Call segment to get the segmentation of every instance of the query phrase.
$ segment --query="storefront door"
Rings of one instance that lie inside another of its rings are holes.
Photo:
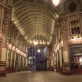
[[[82,56],[75,56],[74,59],[74,64],[75,74],[82,74]]]

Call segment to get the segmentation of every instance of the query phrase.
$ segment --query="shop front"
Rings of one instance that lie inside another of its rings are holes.
[[[16,60],[15,64],[16,62],[15,67],[16,72],[17,72],[21,71],[19,69],[19,63],[18,58],[18,54],[16,52]]]
[[[11,50],[7,50],[8,54],[8,60],[7,64],[8,68],[7,66],[7,71],[5,72],[10,73],[10,62],[11,54]]]
[[[14,53],[13,51],[12,58],[12,72],[14,72]]]
[[[75,74],[82,74],[82,56],[78,56],[74,57],[74,64]]]
[[[70,53],[70,58],[71,68],[72,74],[82,74],[82,44],[77,45],[79,44],[75,45],[73,45],[69,46],[70,51],[69,49]]]

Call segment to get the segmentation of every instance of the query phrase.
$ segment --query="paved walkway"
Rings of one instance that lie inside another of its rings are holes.
[[[27,71],[23,71],[25,72],[19,72],[7,74],[7,76],[5,77],[0,77],[0,82],[82,82],[82,75],[68,75],[70,76],[61,75],[61,74],[49,71],[43,71],[45,72],[41,71],[37,71],[33,72]]]

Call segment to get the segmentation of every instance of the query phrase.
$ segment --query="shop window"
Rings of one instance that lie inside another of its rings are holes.
[[[79,57],[80,68],[82,69],[82,57]]]
[[[18,55],[16,55],[16,61],[18,61]]]
[[[72,21],[71,22],[71,26],[70,24],[71,28],[71,33],[72,35],[79,34],[80,34],[80,31],[79,20],[74,20]]]
[[[21,63],[22,61],[22,56],[21,58]]]
[[[79,69],[78,61],[78,57],[75,57],[74,61],[75,59],[75,69]]]

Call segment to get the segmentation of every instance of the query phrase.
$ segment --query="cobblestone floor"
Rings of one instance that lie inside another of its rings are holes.
[[[35,71],[31,72],[29,71],[25,71],[23,72],[19,72],[7,74],[7,76],[5,77],[0,77],[0,82],[82,82],[82,75],[68,75],[70,76],[61,75],[61,74],[49,71]]]

